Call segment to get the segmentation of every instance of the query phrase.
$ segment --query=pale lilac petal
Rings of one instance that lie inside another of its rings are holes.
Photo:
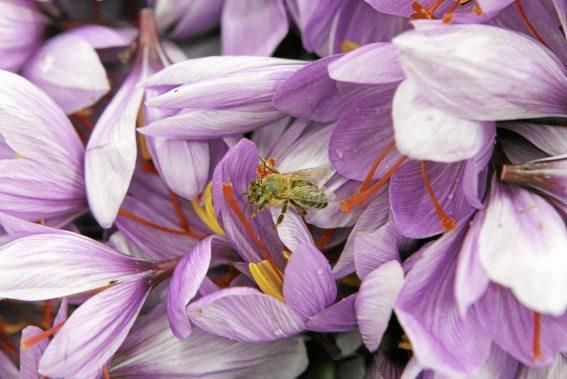
[[[329,263],[322,253],[314,246],[306,243],[302,243],[289,259],[285,270],[283,292],[286,303],[295,310],[298,314],[306,319],[320,312],[328,306],[333,303],[337,295],[337,289]]]
[[[380,42],[366,45],[359,48],[330,63],[328,67],[329,75],[332,79],[339,81],[363,84],[376,84],[396,82],[403,80],[405,76],[397,57],[397,50],[392,44],[388,43]]]
[[[396,261],[391,261],[380,266],[363,279],[355,303],[356,316],[359,328],[364,342],[367,348],[371,351],[376,350],[388,325],[398,294],[403,284],[404,274],[401,265]]]
[[[552,0],[555,7],[561,23],[565,37],[566,39],[567,37],[567,5],[564,1],[558,0]]]
[[[134,28],[113,28],[97,25],[84,25],[70,30],[65,34],[81,37],[89,43],[94,49],[103,49],[117,47],[126,47],[133,43],[138,34],[137,30]]]
[[[66,321],[68,317],[68,298],[64,296],[61,300],[60,306],[58,311],[53,321],[53,325],[57,325],[58,323]]]
[[[145,88],[137,84],[142,74],[140,65],[135,65],[128,77],[100,117],[93,131],[88,143],[85,159],[85,170],[88,200],[91,211],[101,226],[105,228],[110,228],[116,217],[120,206],[126,194],[134,169],[137,153],[135,124]]]
[[[19,373],[18,369],[14,363],[8,358],[4,352],[0,351],[0,374],[2,378],[10,379],[14,379],[19,378]]]
[[[306,224],[300,216],[294,210],[289,210],[285,215],[284,220],[277,226],[277,232],[280,239],[290,252],[295,253],[303,243],[310,244],[314,244],[313,238]],[[272,218],[275,222],[281,211],[279,208],[271,208]]]
[[[278,341],[252,344],[234,341],[213,335],[196,328],[189,338],[181,341],[173,336],[164,313],[160,312],[156,317],[146,318],[136,325],[116,355],[110,369],[110,375],[120,377],[138,377],[142,376],[159,377],[201,377],[222,379],[228,376],[259,378],[273,376],[275,372],[282,378],[295,378],[305,369],[308,363],[303,337],[288,338]]]
[[[458,254],[458,259],[455,278],[455,298],[462,316],[465,317],[468,309],[473,304],[485,293],[490,281],[485,270],[480,263],[478,246],[479,234],[482,223],[483,214],[479,211],[475,216],[471,222],[462,246]]]
[[[524,366],[520,369],[516,379],[559,379],[564,378],[567,374],[567,357],[562,354],[557,354],[553,362],[548,366],[544,368],[539,368]]]
[[[0,34],[2,38],[0,42],[0,53],[2,57],[0,64],[0,69],[17,72],[26,61],[37,49],[43,38],[43,34],[47,21],[45,17],[34,2],[27,0],[11,0],[0,2]]]
[[[276,48],[286,35],[288,30],[288,22],[285,8],[282,0],[244,2],[237,0],[226,0],[222,11],[221,30],[223,50],[223,55],[256,55],[267,56],[272,55]]]
[[[267,57],[233,56],[211,56],[189,60],[169,66],[151,76],[146,83],[150,86],[179,85],[196,82],[208,79],[215,78],[249,70],[253,71],[264,68],[270,69],[284,65],[300,65],[305,63],[300,61],[277,58]]]
[[[2,84],[0,91],[0,132],[7,146],[21,159],[4,159],[0,162],[5,167],[1,170],[5,179],[0,195],[4,198],[2,202],[4,210],[14,215],[35,221],[42,217],[52,217],[84,209],[84,194],[83,163],[84,149],[78,136],[66,116],[50,97],[23,77],[1,70],[0,77]],[[43,183],[49,187],[49,191],[43,192],[36,190],[43,187]],[[47,214],[42,214],[39,208],[46,210]],[[49,206],[57,209],[48,211]],[[9,177],[11,181],[11,186],[7,181]],[[18,177],[23,180],[18,183]]]
[[[481,368],[477,370],[469,376],[470,379],[474,379],[497,378],[501,379],[514,378],[518,379],[515,375],[519,366],[518,361],[495,344],[493,344],[489,358],[487,360]]]
[[[187,308],[190,319],[196,326],[210,333],[244,342],[260,342],[276,340],[294,335],[302,331],[305,325],[301,317],[288,306],[273,297],[264,294],[255,289],[243,287],[235,287],[221,290],[195,301]]]
[[[413,80],[405,80],[399,85],[393,100],[393,111],[392,115],[397,149],[403,154],[414,159],[444,162],[453,162],[470,158],[479,152],[484,143],[484,129],[492,127],[492,123],[472,121],[453,117],[438,108],[420,93],[421,88]]]
[[[35,84],[39,86],[55,100],[67,114],[72,114],[95,103],[110,90],[110,87],[105,70],[94,48],[86,39],[74,34],[65,33],[52,38],[38,50],[32,58],[28,61],[23,70],[23,75]]]
[[[465,318],[461,317],[453,294],[456,259],[455,251],[460,247],[463,230],[455,230],[446,234],[423,248],[423,254],[410,271],[396,303],[395,312],[411,343],[414,354],[423,367],[433,369],[450,377],[460,374],[470,373],[482,365],[490,353],[491,340],[484,334],[478,321],[470,311]]]
[[[563,274],[567,271],[567,233],[564,221],[556,210],[540,196],[520,187],[499,183],[494,180],[482,223],[477,244],[480,262],[491,280],[505,286],[510,287],[519,300],[527,307],[545,313],[560,315],[565,312],[567,305],[567,276]]]
[[[175,268],[169,286],[167,302],[168,317],[171,328],[175,336],[180,339],[185,339],[191,334],[191,325],[186,313],[186,307],[196,294],[203,280],[207,273],[211,260],[211,255],[212,243],[216,237],[212,236],[204,240],[198,244],[182,258]]]
[[[567,315],[556,317],[541,315],[540,326],[540,337],[538,341],[541,351],[541,356],[535,357],[534,352],[534,322],[535,312],[522,306],[510,290],[495,284],[491,284],[482,299],[475,304],[474,309],[482,326],[495,342],[505,351],[524,364],[532,366],[541,367],[551,364],[555,355],[567,348],[567,343],[564,337],[564,331],[567,324]]]
[[[190,8],[185,10],[171,33],[172,38],[184,38],[189,36],[193,36],[204,33],[211,29],[215,28],[219,23],[222,9],[224,4],[224,0],[212,0],[205,2],[200,1],[191,1],[189,5]],[[182,4],[187,7],[187,4],[183,3]]]
[[[388,222],[389,209],[389,205],[387,196],[380,196],[370,202],[358,219],[350,234],[348,239],[338,260],[333,268],[333,272],[336,279],[341,278],[355,271],[355,251],[357,250],[356,243],[357,237],[359,233],[372,232]],[[386,186],[383,193],[388,192]]]
[[[491,26],[471,24],[467,25],[454,25],[449,28],[442,24],[404,33],[392,40],[400,52],[400,60],[407,77],[418,84],[422,93],[435,106],[457,118],[473,120],[504,120],[567,115],[567,81],[565,66],[538,42],[522,34]],[[506,71],[499,68],[506,67]]]
[[[375,9],[381,12],[392,14],[400,16],[409,17],[413,12],[411,5],[414,0],[400,0],[396,1],[382,0],[364,0],[369,4]],[[430,5],[435,1],[432,0],[426,0],[419,3],[426,7]]]
[[[163,138],[152,138],[150,143],[153,145],[155,153],[151,155],[155,157],[155,163],[159,171],[161,176],[171,189],[178,194],[188,199],[193,199],[202,192],[208,180],[210,158],[209,149],[209,143],[202,141],[193,141],[175,140]],[[191,169],[180,170],[179,167],[186,167]]]
[[[188,110],[181,112],[177,115],[153,122],[142,128],[138,129],[142,134],[146,134],[152,136],[179,139],[206,140],[218,137],[225,137],[240,133],[248,132],[253,130],[273,123],[285,117],[286,116],[274,109],[271,105],[260,104],[252,105],[235,109],[210,109]]]
[[[326,183],[333,175],[334,171],[330,167],[330,162],[328,156],[329,141],[334,125],[311,125],[309,132],[302,135],[298,139],[279,154],[272,155],[276,158],[277,169],[281,172],[290,172],[302,169],[313,168],[328,168],[325,175],[319,181],[313,184],[321,185]]]
[[[565,153],[567,150],[567,129],[562,127],[535,124],[520,122],[508,122],[499,124],[499,126],[519,134],[543,151],[550,155],[559,155]],[[524,162],[532,159],[528,159],[523,161]]]
[[[355,236],[353,241],[354,255],[354,259],[357,275],[363,280],[373,271],[387,262],[394,260],[400,262],[400,256],[399,251],[403,238],[393,222],[389,222],[372,232],[360,232]]]
[[[365,378],[370,379],[408,379],[401,376],[402,374],[402,368],[398,363],[393,361],[387,356],[382,351],[377,352],[372,364],[369,375]],[[409,361],[406,367],[410,365]],[[410,362],[414,359],[412,358]]]
[[[38,365],[42,355],[49,344],[49,340],[45,339],[26,350],[22,347],[20,347],[20,378],[31,379],[40,379],[40,376],[38,372]],[[42,333],[43,330],[35,326],[29,326],[22,330],[21,340],[24,340]]]
[[[97,372],[112,356],[120,346],[126,337],[140,310],[150,290],[146,277],[116,285],[92,297],[80,306],[65,323],[63,327],[51,342],[40,361],[39,370],[42,375],[57,377],[83,377]]]
[[[169,230],[167,231],[161,231],[131,219],[122,215],[118,216],[115,223],[117,228],[125,235],[128,240],[144,251],[146,255],[151,257],[156,260],[160,260],[185,255],[188,250],[197,243],[197,239],[189,233],[187,233],[180,228],[178,223],[167,218],[162,214],[157,212],[154,208],[150,208],[145,202],[126,195],[123,205],[124,210]]]
[[[355,294],[342,299],[325,309],[309,318],[306,323],[306,328],[309,330],[321,332],[338,332],[349,331],[355,328],[357,324],[355,312],[355,300],[357,295]]]
[[[0,278],[0,297],[31,301],[48,299],[66,296],[99,288],[134,277],[145,276],[150,268],[147,264],[116,252],[104,245],[83,236],[71,234],[40,234],[22,238],[4,245],[0,249],[0,264],[3,274]]]

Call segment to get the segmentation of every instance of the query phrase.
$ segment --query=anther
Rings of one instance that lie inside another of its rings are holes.
[[[427,192],[433,204],[436,213],[445,231],[449,231],[453,230],[456,226],[456,222],[454,218],[448,216],[443,209],[435,194],[429,178],[426,166],[425,161],[419,161],[422,179],[424,183]]]

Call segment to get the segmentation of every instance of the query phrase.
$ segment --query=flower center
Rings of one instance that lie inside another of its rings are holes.
[[[205,225],[211,231],[218,235],[224,235],[224,232],[217,220],[213,204],[212,197],[212,182],[209,182],[205,187],[201,196],[190,201],[196,214],[199,218]]]
[[[278,275],[282,275],[277,268],[278,266],[275,264],[267,247],[262,240],[256,233],[253,227],[243,213],[240,208],[237,202],[233,192],[233,188],[232,183],[223,183],[223,195],[226,202],[229,207],[237,218],[239,222],[243,225],[247,233],[256,246],[256,247],[261,253],[265,260],[267,260],[278,274]],[[283,275],[282,278],[283,281]]]
[[[435,12],[443,5],[447,3],[447,0],[435,0],[432,4],[427,7],[425,7],[417,1],[412,2],[411,6],[414,13],[410,17],[411,20],[426,19],[437,19]],[[445,10],[441,18],[444,23],[450,23],[453,19],[454,13],[459,7],[467,4],[475,0],[450,0],[451,4]],[[471,9],[476,16],[481,16],[483,13],[482,8],[478,4],[474,4]]]

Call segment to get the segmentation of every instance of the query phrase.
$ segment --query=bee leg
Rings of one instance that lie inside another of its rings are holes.
[[[282,206],[280,214],[277,219],[275,226],[277,228],[279,224],[283,221],[286,212],[287,212],[289,201],[285,201]]]
[[[262,202],[255,208],[254,209],[251,216],[254,217],[264,208],[265,204],[266,203]]]
[[[291,202],[294,206],[298,214],[302,217],[306,216],[307,212],[307,210],[299,204],[296,202],[292,200]]]

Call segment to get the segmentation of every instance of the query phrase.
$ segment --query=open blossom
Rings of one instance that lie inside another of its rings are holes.
[[[567,7],[562,0],[324,0],[197,0],[59,1],[0,0],[0,327],[0,378],[115,378],[121,377],[288,378],[563,378],[567,369],[567,122]]]

